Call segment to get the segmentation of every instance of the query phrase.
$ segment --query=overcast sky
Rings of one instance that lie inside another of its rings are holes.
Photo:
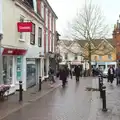
[[[85,0],[48,0],[53,9],[57,15],[58,16],[57,25],[57,31],[63,36],[61,37],[65,36],[66,32],[66,30],[68,22],[69,22],[75,17],[77,12],[82,6]],[[109,25],[111,28],[111,33],[112,31],[112,27],[114,27],[114,25],[119,17],[120,11],[120,0],[93,0],[94,3],[99,5],[100,6],[102,11],[103,11],[106,21]]]

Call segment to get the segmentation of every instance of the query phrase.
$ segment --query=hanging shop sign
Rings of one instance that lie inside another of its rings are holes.
[[[32,22],[18,22],[17,25],[18,32],[32,32]]]

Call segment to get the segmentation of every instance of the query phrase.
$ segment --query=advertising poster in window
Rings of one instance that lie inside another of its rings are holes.
[[[23,57],[19,56],[17,58],[17,80],[19,80],[17,81],[22,80],[22,76],[21,78],[22,74],[22,58]]]

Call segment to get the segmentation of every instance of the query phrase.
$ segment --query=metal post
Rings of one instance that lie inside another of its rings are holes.
[[[19,101],[23,101],[23,92],[22,85],[22,81],[19,81]]]
[[[39,76],[39,91],[41,91],[41,82],[42,84],[41,80],[41,76]]]
[[[100,98],[102,98],[102,92],[103,80],[102,76],[100,74]]]
[[[101,76],[99,74],[98,78],[99,86],[99,92],[100,90],[100,82]]]
[[[102,88],[102,96],[103,106],[102,111],[106,112],[107,111],[106,104],[106,87],[104,85]]]

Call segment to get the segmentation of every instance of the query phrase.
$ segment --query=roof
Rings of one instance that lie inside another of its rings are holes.
[[[61,40],[67,47],[71,45],[74,41],[70,40]]]
[[[93,44],[96,46],[98,46],[103,40],[107,40],[113,47],[115,44],[112,38],[108,38],[110,39],[100,39],[92,40]],[[85,40],[74,40],[82,47],[86,46],[84,45],[89,41]],[[70,46],[74,41],[70,40],[63,40],[61,38],[61,41],[63,41],[66,46]]]

